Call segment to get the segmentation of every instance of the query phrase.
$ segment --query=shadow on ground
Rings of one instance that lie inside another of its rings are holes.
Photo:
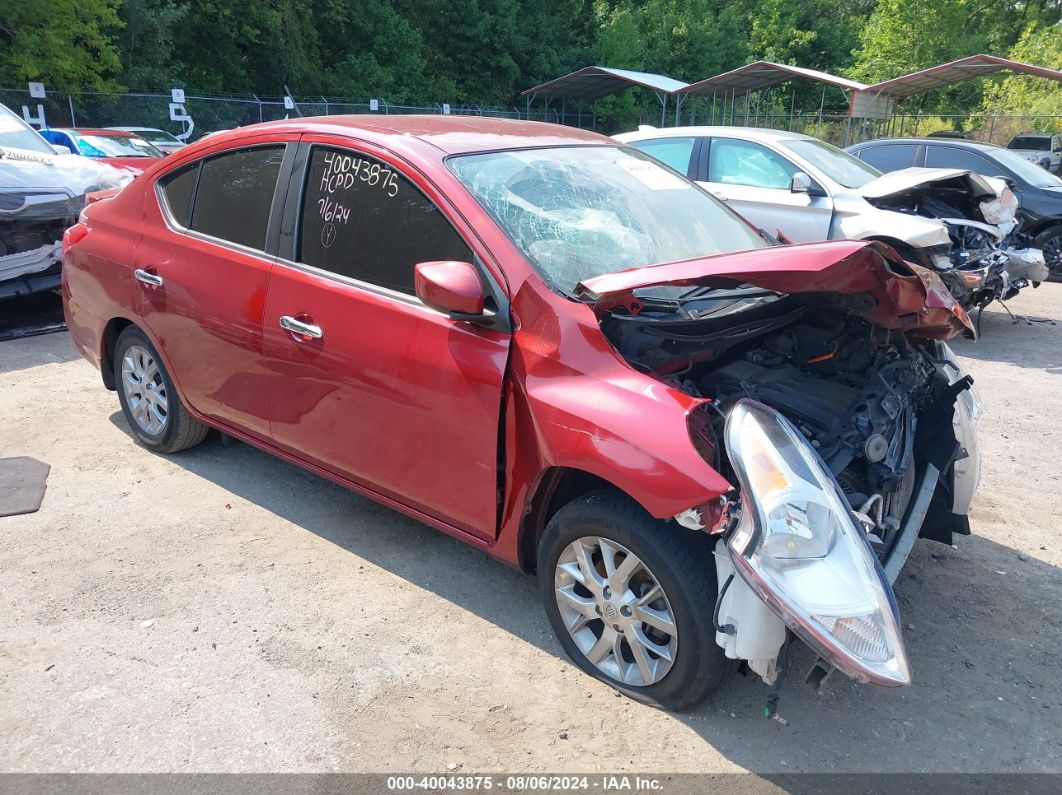
[[[980,326],[980,336],[976,342],[960,338],[950,339],[949,344],[962,356],[984,361],[1008,363],[1025,368],[1038,369],[1054,374],[1062,374],[1062,319],[1039,318],[1030,323],[1020,313],[1020,300],[1015,300],[1010,308],[1015,314],[1017,321],[996,303],[984,312]],[[1050,284],[1039,289],[1062,289]]]
[[[731,761],[754,772],[783,774],[804,771],[858,772],[1059,771],[1062,740],[1062,664],[1056,648],[1062,625],[1062,578],[1056,567],[974,535],[957,539],[957,549],[920,540],[895,586],[916,683],[897,690],[857,685],[836,673],[817,694],[801,680],[814,660],[805,646],[793,644],[789,675],[781,687],[780,713],[791,722],[787,727],[761,717],[768,690],[760,681],[736,677],[704,707],[677,717]],[[247,445],[224,446],[213,434],[202,446],[171,458],[181,467],[216,484],[559,657],[564,656],[542,612],[533,578],[519,573],[452,538],[406,518],[385,527],[364,518],[392,512],[371,501]],[[116,411],[111,422],[129,434],[123,415]]]

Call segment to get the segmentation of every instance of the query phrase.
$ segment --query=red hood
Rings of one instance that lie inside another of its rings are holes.
[[[622,305],[637,314],[641,304],[633,294],[635,289],[654,286],[714,285],[722,287],[745,284],[783,293],[825,293],[869,297],[872,301],[850,301],[851,310],[874,324],[891,329],[916,330],[921,337],[948,338],[959,332],[974,338],[974,325],[937,276],[923,268],[904,262],[892,248],[877,242],[835,241],[757,249],[627,270],[586,279],[576,287],[576,297],[591,301],[599,313]]]

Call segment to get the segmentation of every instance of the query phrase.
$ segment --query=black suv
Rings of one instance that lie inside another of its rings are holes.
[[[1011,150],[991,144],[968,140],[936,138],[899,138],[868,141],[848,147],[848,152],[884,172],[894,171],[915,166],[961,168],[986,176],[1005,178],[1019,201],[1022,229],[1033,241],[1033,245],[1042,249],[1053,280],[1062,280],[1062,180]]]

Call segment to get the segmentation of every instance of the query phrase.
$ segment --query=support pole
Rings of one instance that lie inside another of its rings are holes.
[[[657,95],[660,100],[662,108],[661,109],[661,118],[660,125],[663,129],[666,125],[667,94],[661,93]]]
[[[594,131],[596,131],[597,117],[597,102],[599,101],[595,98],[593,105],[593,114],[592,127]]]

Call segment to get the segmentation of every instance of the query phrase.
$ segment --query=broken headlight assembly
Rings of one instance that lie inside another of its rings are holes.
[[[856,681],[895,686],[911,683],[910,671],[899,627],[899,618],[892,590],[835,479],[808,441],[779,412],[755,401],[743,399],[730,411],[726,424],[727,449],[741,488],[743,509],[739,520],[727,543],[734,568],[794,632],[826,660]]]

